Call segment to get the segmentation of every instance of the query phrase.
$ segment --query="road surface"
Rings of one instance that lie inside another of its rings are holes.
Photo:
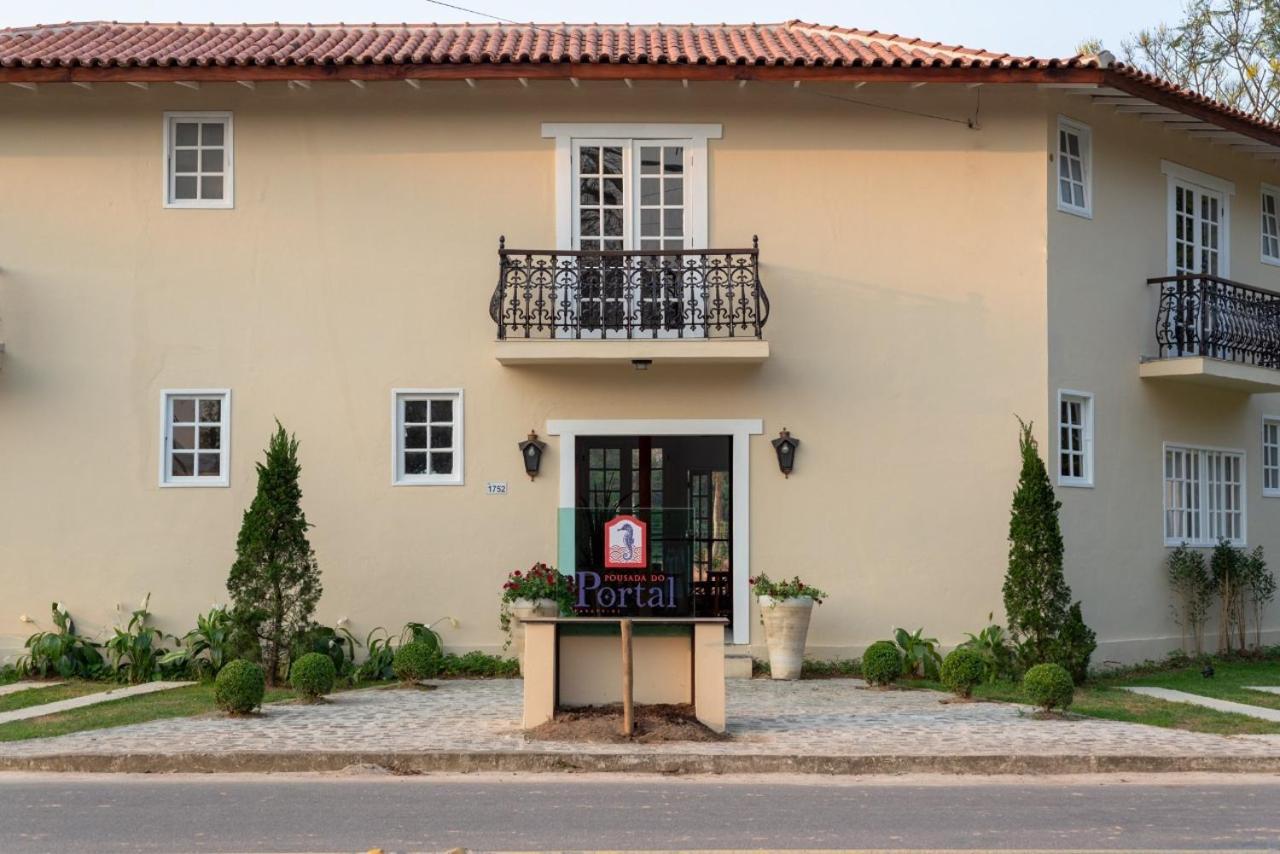
[[[484,775],[402,777],[353,773],[334,775],[104,775],[0,774],[0,850],[8,854],[35,852],[252,852],[413,851],[453,849],[714,849],[785,848],[1020,850],[1280,850],[1280,776],[1182,775],[1096,775],[1065,778],[849,777],[783,776],[666,778],[611,775]]]

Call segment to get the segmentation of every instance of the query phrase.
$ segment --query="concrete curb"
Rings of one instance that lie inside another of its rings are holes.
[[[743,755],[686,755],[523,752],[275,752],[241,752],[157,754],[56,754],[40,756],[0,756],[0,771],[123,773],[237,773],[334,772],[358,765],[382,767],[399,774],[497,772],[585,772],[681,774],[790,774],[857,775],[923,773],[992,775],[996,774],[1165,773],[1173,772],[1280,773],[1280,756],[1015,755],[876,755],[854,756]]]

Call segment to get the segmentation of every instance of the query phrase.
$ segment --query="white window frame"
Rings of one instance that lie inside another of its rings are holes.
[[[230,388],[198,388],[194,389],[162,389],[160,396],[160,441],[159,486],[163,488],[182,487],[228,487],[230,483],[232,408],[232,394]],[[172,402],[176,399],[196,397],[208,398],[222,397],[220,426],[221,430],[220,445],[221,471],[219,476],[200,475],[184,476],[172,475],[170,467],[172,450],[171,414]]]
[[[163,115],[162,186],[163,207],[167,209],[234,209],[234,123],[232,111],[165,111]],[[221,121],[224,125],[224,167],[223,176],[224,198],[215,200],[196,199],[182,200],[174,199],[173,169],[174,162],[173,141],[173,128],[176,122],[185,120],[192,120],[204,122]]]
[[[1069,389],[1060,389],[1058,393],[1057,420],[1058,484],[1065,487],[1094,487],[1094,394],[1087,392]],[[1062,430],[1064,426],[1061,418],[1063,402],[1079,402],[1081,406],[1082,458],[1084,475],[1079,477],[1062,475],[1062,457],[1064,453],[1061,443]]]
[[[391,414],[392,486],[464,486],[464,392],[462,388],[392,388],[391,393]],[[403,443],[402,400],[437,400],[448,399],[454,402],[453,437],[452,451],[454,455],[453,471],[448,475],[430,474],[409,475],[403,472]]]
[[[1280,188],[1263,182],[1260,187],[1259,215],[1260,259],[1263,264],[1275,266],[1280,266]],[[1265,204],[1268,197],[1272,199],[1275,210],[1275,225],[1277,232],[1274,239],[1277,243],[1278,255],[1268,255],[1267,250],[1266,218]]]
[[[1234,183],[1221,178],[1169,161],[1161,160],[1161,171],[1167,178],[1166,217],[1167,268],[1169,275],[1176,275],[1176,221],[1175,196],[1177,185],[1182,184],[1199,193],[1211,193],[1219,195],[1221,215],[1218,254],[1219,269],[1216,275],[1229,279],[1231,255],[1231,198],[1236,192]]]
[[[1055,136],[1055,149],[1057,153],[1054,174],[1058,202],[1057,209],[1062,212],[1088,219],[1092,219],[1093,185],[1092,142],[1092,131],[1090,126],[1059,114]],[[1084,200],[1084,206],[1076,206],[1072,200],[1062,198],[1061,172],[1064,155],[1061,145],[1061,138],[1063,133],[1075,135],[1079,140]]]
[[[1161,459],[1162,523],[1165,547],[1176,547],[1184,543],[1190,546],[1211,547],[1217,544],[1217,538],[1213,535],[1212,500],[1208,460],[1214,456],[1231,456],[1239,459],[1240,521],[1240,537],[1227,539],[1234,546],[1243,547],[1247,544],[1248,514],[1247,454],[1243,449],[1200,446],[1193,443],[1165,442],[1162,447]],[[1200,538],[1170,536],[1168,521],[1169,512],[1166,468],[1166,461],[1170,451],[1194,454],[1198,461],[1197,512]]]
[[[1262,442],[1262,496],[1267,497],[1280,497],[1280,416],[1272,415],[1265,415],[1262,420],[1263,427]],[[1268,449],[1274,449],[1277,462],[1274,466],[1268,466]],[[1276,487],[1267,486],[1269,470],[1275,474]],[[1268,428],[1274,428],[1276,435],[1276,442],[1272,443],[1268,441]]]
[[[574,248],[576,199],[574,158],[575,141],[602,140],[632,148],[636,142],[647,141],[686,145],[686,207],[685,216],[687,241],[690,249],[707,249],[709,215],[708,204],[707,140],[722,138],[722,126],[718,124],[604,123],[567,124],[563,123],[543,123],[541,130],[542,137],[555,139],[556,182],[555,187],[557,249],[566,251]],[[628,208],[626,215],[629,219],[632,213]]]

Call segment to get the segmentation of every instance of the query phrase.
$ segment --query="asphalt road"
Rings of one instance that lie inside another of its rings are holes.
[[[1239,850],[1280,849],[1280,776],[1208,776],[1029,778],[816,778],[810,777],[680,778],[565,775],[396,777],[348,775],[0,775],[0,850],[7,854],[34,852],[294,852],[442,850],[457,847],[480,849],[708,849],[795,848],[1017,850]]]

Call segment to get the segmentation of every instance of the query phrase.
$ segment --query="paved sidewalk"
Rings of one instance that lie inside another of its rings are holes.
[[[139,695],[148,694],[197,684],[193,682],[170,682],[156,681],[94,693],[53,702],[0,713],[0,724],[30,719]]]
[[[1247,704],[1194,694],[1177,690],[1154,687],[1127,687],[1125,690],[1138,694],[1172,702],[1186,703],[1229,713],[1233,713],[1280,723],[1280,709]]]
[[[216,715],[160,721],[31,741],[0,743],[0,768],[46,768],[52,770],[299,770],[343,767],[344,761],[382,763],[409,756],[416,770],[474,770],[482,767],[539,770],[550,768],[717,770],[806,770],[848,773],[861,770],[989,770],[1027,767],[1044,771],[1105,770],[1280,770],[1280,735],[1226,737],[1094,719],[1039,720],[1020,706],[990,703],[939,703],[946,695],[925,691],[881,691],[865,688],[858,680],[820,680],[786,683],[758,680],[730,681],[728,703],[730,741],[713,743],[595,744],[527,741],[520,729],[521,683],[517,680],[443,682],[433,691],[370,689],[341,693],[322,705],[280,704],[267,706],[261,716],[235,719]],[[78,756],[76,762],[33,762],[30,758]]]

